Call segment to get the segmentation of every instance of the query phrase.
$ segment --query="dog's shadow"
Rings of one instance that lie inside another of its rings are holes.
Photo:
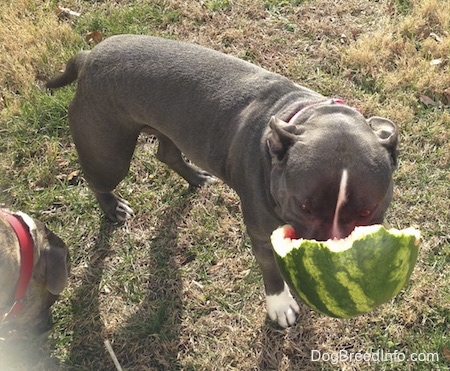
[[[312,319],[309,308],[297,299],[300,305],[300,312],[296,324],[292,327],[284,329],[271,320],[267,318],[260,334],[259,342],[262,346],[258,361],[258,370],[271,370],[290,369],[307,370],[311,366],[310,357],[310,348],[314,348],[316,342],[304,341],[308,336],[306,328]],[[304,345],[309,342],[309,346]]]
[[[151,369],[176,369],[179,337],[182,309],[181,282],[176,264],[173,260],[173,247],[178,237],[177,227],[184,216],[190,209],[195,192],[188,188],[180,197],[178,205],[167,209],[157,226],[151,225],[156,232],[146,244],[148,259],[154,263],[148,276],[156,278],[158,282],[149,282],[145,284],[149,289],[145,297],[138,305],[138,310],[127,317],[126,322],[118,324],[116,328],[105,330],[104,321],[110,319],[103,319],[100,300],[106,263],[115,253],[110,241],[114,230],[122,227],[104,220],[98,233],[98,237],[85,271],[82,283],[76,289],[71,300],[74,323],[71,349],[65,369],[71,369],[72,365],[78,369],[115,369],[114,363],[104,344],[105,339],[110,342],[122,367],[126,369],[133,369],[144,364]],[[157,278],[154,271],[158,273]]]
[[[113,249],[110,244],[110,240],[113,233],[119,226],[108,221],[104,218],[101,223],[95,243],[92,249],[93,252],[85,265],[85,269],[81,283],[75,290],[70,300],[71,302],[73,321],[71,321],[73,328],[66,329],[72,333],[72,345],[69,357],[69,363],[79,369],[80,365],[90,361],[86,354],[91,354],[104,353],[105,348],[102,337],[103,327],[101,318],[99,305],[100,287],[105,265],[105,261],[112,253]],[[68,370],[71,366],[66,364]],[[85,319],[93,319],[88,321]]]

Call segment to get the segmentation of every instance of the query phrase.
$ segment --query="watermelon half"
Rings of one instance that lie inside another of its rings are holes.
[[[358,227],[346,239],[322,241],[295,239],[295,231],[291,226],[287,225],[276,229],[271,237],[276,259],[281,273],[289,287],[312,309],[332,317],[349,318],[368,312],[396,296],[409,280],[417,259],[419,246],[420,232],[412,227],[401,230],[385,228],[381,225]]]

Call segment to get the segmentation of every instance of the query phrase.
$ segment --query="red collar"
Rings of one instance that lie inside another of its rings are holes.
[[[20,249],[21,263],[19,280],[18,280],[14,297],[14,302],[8,311],[4,313],[0,313],[0,323],[8,318],[16,316],[23,308],[25,296],[31,278],[34,261],[34,243],[28,227],[20,217],[1,210],[0,209],[0,214],[5,217],[15,232],[19,241]]]

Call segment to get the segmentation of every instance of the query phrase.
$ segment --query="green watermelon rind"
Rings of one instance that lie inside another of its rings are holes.
[[[401,230],[387,230],[382,225],[359,227],[355,234],[344,240],[337,241],[291,240],[284,237],[283,227],[274,232],[272,239],[276,259],[282,275],[289,286],[306,304],[317,311],[332,317],[349,318],[372,311],[376,307],[395,297],[408,282],[418,257],[418,250],[419,232],[413,228]],[[283,241],[279,240],[281,232]]]

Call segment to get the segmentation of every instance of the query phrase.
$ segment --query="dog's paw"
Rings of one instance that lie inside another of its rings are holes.
[[[119,198],[118,197],[115,212],[115,219],[119,222],[123,222],[128,219],[132,218],[135,215],[133,211],[129,206],[128,202],[123,199]]]
[[[127,201],[115,195],[114,193],[110,192],[104,193],[93,191],[99,203],[101,208],[105,214],[107,218],[113,222],[123,222],[128,219],[133,218],[134,214],[133,210],[129,206]]]
[[[286,284],[285,283],[284,291],[279,294],[275,295],[266,295],[266,303],[267,311],[269,316],[273,321],[277,321],[280,326],[284,328],[294,325],[297,315],[300,311],[299,306],[296,301],[292,296]]]
[[[192,178],[188,180],[191,186],[196,187],[200,187],[206,185],[213,184],[217,182],[217,178],[216,178],[207,172],[203,170],[199,169],[198,170],[196,169]]]
[[[204,185],[208,185],[213,184],[217,182],[217,178],[216,178],[213,176],[207,173],[206,173],[204,177],[204,181],[203,183]]]

